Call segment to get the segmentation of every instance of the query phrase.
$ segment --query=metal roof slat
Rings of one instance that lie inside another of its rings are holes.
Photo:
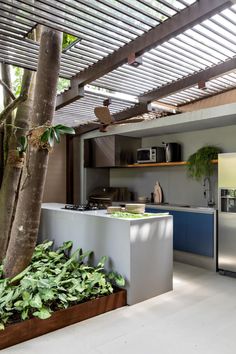
[[[163,22],[168,18],[171,16],[165,15],[156,9],[154,8],[151,9],[152,10],[151,14],[147,9],[151,10],[149,9],[151,8],[149,7],[145,4],[139,1],[132,2],[128,0],[116,0],[120,3],[121,3],[129,8],[130,8],[138,12],[140,12],[144,15],[153,20],[159,22],[155,25],[157,25],[161,22]],[[155,17],[154,12],[155,10],[156,15]],[[139,5],[140,3],[141,7],[137,5]],[[146,7],[146,11],[144,8],[144,7]],[[163,17],[165,18],[162,18]]]
[[[205,59],[207,62],[208,60],[208,66],[210,66],[209,63],[211,63],[211,65],[215,65],[219,63],[220,61],[219,59],[215,59],[210,55],[204,51],[201,50],[192,44],[186,43],[187,42],[179,36],[176,38],[171,39],[172,43],[176,44],[177,41],[178,43],[178,45],[184,49],[186,51],[191,53],[197,57],[200,58]]]
[[[196,26],[191,30],[192,36],[190,35],[192,39],[199,41],[200,43],[202,39],[202,42],[206,40],[207,38],[208,44],[207,44],[204,42],[204,46],[205,45],[217,52],[222,54],[227,57],[232,57],[234,54],[234,52],[227,47],[222,41],[218,41],[217,38],[213,37],[214,33],[207,34],[205,33],[201,33],[199,29],[198,29],[200,26],[196,28]],[[198,39],[195,37],[193,37],[197,35],[200,38]],[[232,49],[232,44],[231,47]]]
[[[180,35],[184,40],[185,38],[185,43],[191,44],[191,42],[193,46],[198,49],[203,53],[207,54],[208,55],[212,57],[210,58],[214,58],[220,62],[220,61],[224,61],[228,58],[230,58],[228,56],[224,55],[219,52],[215,50],[208,44],[206,44],[206,41],[203,43],[199,40],[194,37],[194,31],[192,30],[189,30]],[[191,31],[191,35],[190,32],[190,31]]]
[[[204,67],[202,69],[207,67],[213,64],[213,63],[203,58],[201,58],[197,55],[192,52],[189,51],[184,48],[184,43],[179,41],[180,40],[177,40],[173,43],[169,41],[163,44],[163,47],[166,48],[171,51],[173,48],[173,53],[176,54],[186,57],[202,66]]]
[[[95,38],[100,41],[101,40],[98,34],[94,31],[89,30],[80,25],[74,26],[67,26],[54,15],[48,15],[46,11],[42,10],[37,10],[42,12],[40,13],[36,13],[30,9],[21,6],[15,2],[20,0],[16,0],[12,4],[12,8],[7,10],[22,17],[29,18],[30,20],[31,16],[36,17],[38,23],[51,27],[52,27],[52,23],[51,20],[53,20],[53,27],[54,29],[71,34],[77,37],[79,33],[79,37],[82,38],[85,36],[89,35]],[[113,42],[118,42],[120,41],[112,40],[107,35],[106,39],[101,39],[108,45],[113,45],[117,50],[118,46]],[[1,0],[0,8],[5,4],[10,5],[7,4],[8,0]],[[26,2],[29,0],[21,0],[27,7],[31,6]],[[40,6],[37,4],[33,5],[38,8]],[[122,42],[119,43],[122,47]]]
[[[79,24],[94,31],[95,30],[99,33],[110,36],[111,32],[112,32],[116,33],[117,39],[119,39],[125,43],[126,43],[130,42],[128,41],[134,38],[133,36],[127,38],[127,34],[126,32],[126,37],[120,33],[119,32],[116,28],[113,29],[108,26],[107,27],[105,21],[103,25],[92,22],[91,20],[82,16],[79,16],[78,13],[69,9],[68,8],[69,5],[65,5],[68,7],[63,7],[59,4],[60,2],[61,1],[42,0],[37,0],[37,2],[41,3],[48,6],[51,6],[53,11],[53,16],[55,12],[56,16],[60,16],[60,12],[64,13],[64,20],[75,24]],[[41,11],[46,11],[48,10],[44,7],[46,6],[40,6]],[[19,0],[22,1],[28,4],[27,0]],[[111,36],[112,39],[115,36]],[[70,16],[65,16],[68,14]],[[72,16],[73,18],[70,17]],[[76,15],[76,20],[75,18]]]
[[[159,56],[166,60],[168,60],[168,62],[172,62],[176,65],[178,65],[182,67],[187,68],[192,72],[205,68],[205,66],[201,65],[200,68],[198,64],[192,60],[193,61],[191,61],[185,58],[184,55],[181,56],[176,53],[172,52],[166,48],[161,46],[160,47],[153,49],[149,52],[157,56]]]
[[[156,64],[158,68],[159,64],[162,64],[164,68],[166,68],[165,67],[171,71],[175,72],[180,75],[183,76],[188,75],[198,70],[189,69],[182,65],[183,66],[179,66],[179,64],[173,63],[173,61],[166,58],[162,58],[164,57],[159,54],[157,55],[151,51],[147,53],[145,53],[145,57],[156,63]]]
[[[102,14],[97,11],[91,11],[91,6],[90,8],[83,5],[81,6],[82,5],[79,6],[72,1],[69,2],[64,0],[57,0],[58,2],[67,6],[70,6],[71,8],[76,10],[89,16],[89,19],[91,16],[91,22],[93,18],[93,20],[97,21],[97,25],[99,25],[99,23],[105,27],[109,30],[111,28],[108,26],[112,26],[114,32],[117,32],[118,34],[123,33],[129,36],[131,39],[136,37],[138,35],[137,31],[133,30],[132,31],[132,27],[126,25],[126,26],[122,23],[116,23],[120,21],[118,21],[114,22],[111,18],[113,16],[109,15],[110,16]],[[46,1],[48,0],[43,0]]]
[[[157,1],[154,3],[149,0],[139,0],[137,1],[152,9],[159,12],[165,16],[169,18],[176,14],[178,11],[172,7],[172,9],[170,6],[166,6],[163,2],[161,4],[161,1]]]
[[[95,28],[98,27],[92,28],[86,27],[85,25],[81,24],[75,20],[66,16],[61,21],[60,12],[63,12],[63,10],[57,11],[59,10],[52,9],[52,13],[51,11],[50,13],[44,5],[40,5],[41,0],[38,0],[37,3],[34,3],[34,8],[37,8],[40,13],[33,14],[39,17],[41,17],[48,18],[48,14],[49,15],[49,19],[50,21],[50,16],[52,16],[53,24],[57,23],[65,28],[64,32],[67,32],[67,28],[71,29],[71,28],[75,31],[77,31],[77,35],[82,32],[89,34],[93,34],[97,36],[97,32],[98,34],[106,38],[103,38],[104,42],[115,44],[120,42],[120,46],[124,45],[124,44],[129,42],[125,37],[123,41],[120,39],[114,39],[114,36],[111,35],[111,31],[109,29],[108,33],[104,31],[100,32],[103,28]],[[26,6],[31,6],[31,4],[30,0],[16,0],[14,1],[19,1],[25,5]],[[24,11],[30,12],[30,8],[23,8]],[[63,21],[68,21],[68,25],[67,26],[65,22]],[[56,4],[56,2],[54,6],[55,8]],[[48,0],[49,3],[50,0]],[[15,7],[15,2],[14,5]]]
[[[135,23],[135,24],[130,25],[130,19],[128,19],[128,20],[124,18],[121,20],[120,16],[117,15],[116,12],[112,11],[106,9],[106,7],[101,8],[94,0],[90,1],[86,0],[77,0],[75,1],[89,8],[87,9],[92,9],[96,11],[97,13],[101,13],[105,15],[107,17],[113,18],[114,20],[118,21],[120,26],[121,26],[125,24],[124,30],[128,26],[129,29],[127,29],[137,35],[141,35],[143,32],[143,28]]]
[[[117,5],[117,3],[112,2],[108,0],[97,0],[98,2],[103,4],[121,13],[122,15],[123,16],[130,17],[131,20],[135,20],[144,25],[147,26],[147,30],[149,27],[149,29],[156,26],[158,23],[156,24],[154,20],[153,22],[151,19],[140,17],[141,14],[137,11],[132,11],[132,13],[130,13],[127,9],[128,6],[126,5],[121,6],[122,4]]]

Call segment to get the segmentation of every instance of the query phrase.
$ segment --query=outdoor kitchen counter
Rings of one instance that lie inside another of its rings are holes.
[[[64,205],[55,203],[42,204],[40,229],[39,234],[39,241],[48,240],[53,240],[56,247],[60,245],[65,241],[72,240],[75,248],[81,247],[83,251],[90,250],[94,251],[94,260],[96,264],[103,255],[109,256],[109,261],[107,265],[107,269],[112,269],[118,272],[124,276],[126,280],[127,298],[127,303],[131,305],[172,290],[173,245],[173,221],[171,215],[154,215],[150,217],[145,217],[137,219],[126,219],[114,217],[106,213],[106,210],[90,211],[75,211],[62,209]]]

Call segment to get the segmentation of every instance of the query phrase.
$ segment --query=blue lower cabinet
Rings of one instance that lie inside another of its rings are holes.
[[[152,208],[147,208],[146,212],[158,213],[165,212],[169,212],[170,215],[173,215],[173,246],[175,250],[183,251],[210,257],[214,257],[214,214],[209,214],[199,213],[179,211],[158,209]]]
[[[171,209],[170,214],[173,215],[173,246],[175,250],[183,251],[187,251],[186,247],[187,239],[186,220],[187,215],[188,213],[177,211],[172,211]]]
[[[186,221],[186,230],[188,237],[187,236],[186,251],[189,252],[194,253],[205,256],[212,257],[214,256],[214,214],[193,213],[189,213],[189,215]]]

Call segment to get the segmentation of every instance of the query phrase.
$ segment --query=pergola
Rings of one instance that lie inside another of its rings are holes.
[[[56,120],[72,126],[76,126],[96,120],[93,111],[94,107],[102,104],[104,98],[112,97],[110,108],[114,119],[124,119],[150,112],[150,103],[154,101],[174,108],[229,89],[236,87],[236,5],[228,0],[83,0],[1,0],[0,5],[1,18],[0,25],[0,61],[32,70],[36,70],[39,45],[27,36],[38,23],[78,37],[77,43],[62,53],[60,76],[70,80],[70,88],[58,95],[57,104]],[[137,67],[132,64],[141,58],[141,64]]]

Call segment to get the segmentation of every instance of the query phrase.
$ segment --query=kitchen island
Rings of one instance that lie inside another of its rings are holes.
[[[105,255],[109,256],[109,261],[107,265],[108,270],[112,269],[118,272],[125,277],[127,293],[127,303],[131,305],[172,290],[173,245],[173,221],[172,216],[165,213],[137,219],[126,219],[114,217],[106,213],[106,210],[90,211],[76,211],[63,209],[63,204],[52,203],[42,204],[40,229],[39,234],[39,241],[48,240],[53,240],[56,247],[61,245],[65,241],[72,240],[74,245],[74,249],[80,247],[85,251],[89,250],[94,251],[94,262],[97,263],[101,257]]]

